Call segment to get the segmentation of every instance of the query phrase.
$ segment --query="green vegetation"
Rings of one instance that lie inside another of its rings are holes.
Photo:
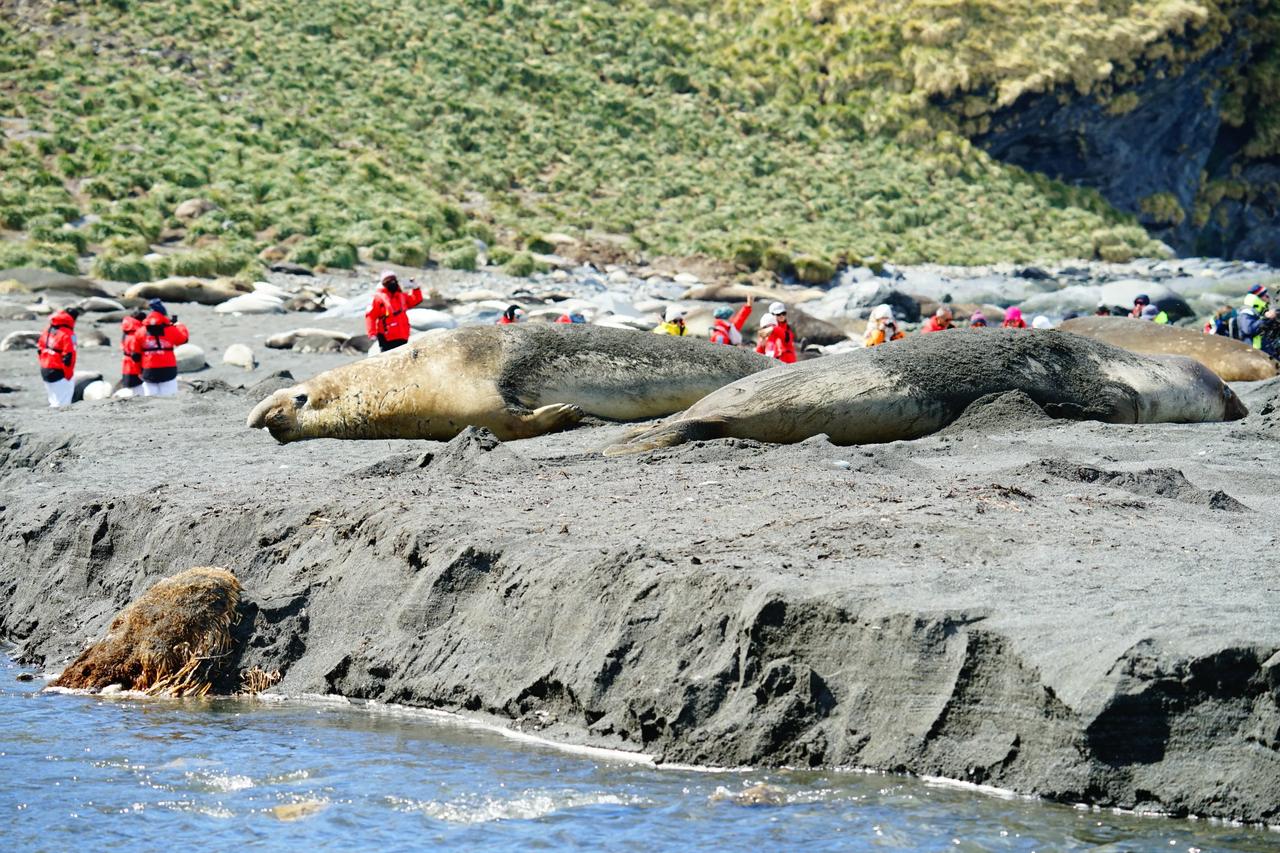
[[[517,274],[550,245],[537,234],[568,233],[589,248],[597,234],[655,256],[701,253],[818,282],[844,258],[971,263],[1069,256],[1123,258],[1158,250],[1143,231],[1096,195],[994,162],[965,139],[991,111],[1024,93],[1069,85],[1080,91],[1104,91],[1152,57],[1183,61],[1215,39],[1226,2],[1094,0],[974,0],[635,2],[532,0],[323,0],[286,6],[259,0],[33,3],[0,19],[0,227],[22,237],[0,243],[0,267],[16,256],[63,269],[91,251],[96,275],[125,278],[252,273],[264,248],[298,263],[348,269],[361,257],[419,266],[429,257],[455,269],[475,268],[480,239],[491,262]],[[1232,105],[1260,153],[1280,148],[1280,122],[1258,121],[1262,106],[1278,100],[1277,74],[1250,70],[1233,84]],[[179,203],[204,198],[217,208],[185,223],[173,217]],[[165,233],[189,251],[149,255]],[[64,228],[88,213],[98,218],[90,227]]]

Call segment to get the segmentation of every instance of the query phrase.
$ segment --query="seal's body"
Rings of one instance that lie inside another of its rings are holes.
[[[733,383],[707,396],[683,413],[605,451],[611,455],[676,445],[688,440],[735,437],[790,444],[825,432],[834,444],[865,444],[917,438],[933,433],[953,421],[976,399],[992,393],[1021,390],[1054,417],[1124,423],[1217,421],[1238,419],[1248,412],[1236,396],[1215,374],[1189,358],[1145,358],[1105,344],[1061,332],[1000,329],[974,333],[960,330],[911,337],[895,343],[763,372]]]
[[[168,278],[157,281],[135,284],[126,290],[124,296],[129,299],[147,300],[157,298],[170,303],[196,303],[206,305],[217,305],[237,296],[252,292],[252,288],[227,282],[209,281],[193,278]]]
[[[281,443],[314,438],[451,440],[466,426],[486,427],[502,440],[529,437],[569,426],[586,414],[617,420],[654,418],[680,411],[721,386],[770,367],[775,363],[748,351],[687,338],[676,338],[577,324],[469,327],[428,333],[401,350],[334,369],[266,398],[247,418],[250,428],[266,428]]]
[[[1059,329],[1114,345],[1133,352],[1148,355],[1178,355],[1190,357],[1203,364],[1225,381],[1259,381],[1277,376],[1278,363],[1261,351],[1225,336],[1205,334],[1197,330],[1123,317],[1080,317],[1062,322]]]

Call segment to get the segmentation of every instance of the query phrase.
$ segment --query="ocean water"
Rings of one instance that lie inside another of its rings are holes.
[[[576,754],[542,744],[521,742],[455,717],[397,709],[356,707],[330,700],[146,700],[40,692],[43,680],[17,681],[25,670],[0,657],[0,848],[9,851],[89,849],[171,850],[257,848],[302,850],[522,850],[567,849],[665,851],[714,850],[1203,850],[1277,850],[1280,832],[1211,822],[1135,816],[999,796],[897,776],[854,772],[720,771],[664,769],[600,754]],[[774,786],[773,805],[738,805],[732,796],[758,783]]]

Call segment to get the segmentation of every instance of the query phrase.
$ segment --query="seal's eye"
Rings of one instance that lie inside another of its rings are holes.
[[[296,408],[300,408],[306,405],[308,401],[308,395],[304,393],[299,393],[292,398]]]

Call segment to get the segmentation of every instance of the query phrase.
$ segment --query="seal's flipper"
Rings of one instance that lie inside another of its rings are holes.
[[[724,437],[727,421],[722,418],[678,420],[657,425],[604,450],[602,454],[609,457],[624,455],[675,446],[691,441],[707,440]]]
[[[527,414],[518,416],[518,431],[521,437],[532,437],[568,428],[578,423],[584,416],[584,410],[577,405],[556,403],[540,407]]]

